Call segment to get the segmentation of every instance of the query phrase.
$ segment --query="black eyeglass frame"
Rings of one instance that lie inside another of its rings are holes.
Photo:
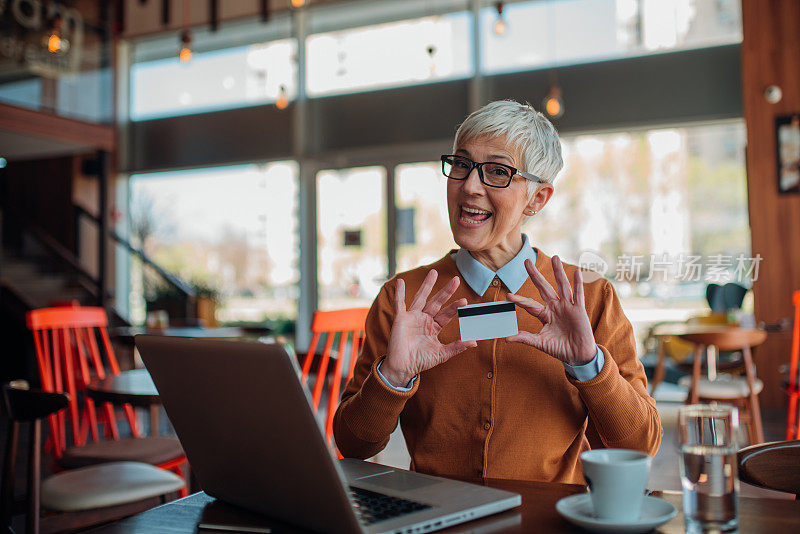
[[[515,175],[519,175],[526,179],[539,183],[546,183],[546,181],[537,176],[506,164],[495,162],[476,162],[465,156],[455,154],[441,155],[442,169],[442,173],[449,179],[463,181],[467,179],[471,173],[473,169],[477,168],[480,181],[486,186],[496,188],[508,188]],[[482,167],[487,164],[499,165],[503,167],[509,169],[510,173],[508,181],[505,186],[492,185],[485,181]],[[446,158],[459,158],[469,163],[470,167],[464,178],[455,178],[448,176],[445,170]]]

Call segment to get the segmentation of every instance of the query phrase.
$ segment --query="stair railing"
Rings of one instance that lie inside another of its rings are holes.
[[[141,249],[136,247],[127,239],[121,236],[113,230],[108,233],[114,241],[123,247],[123,249],[131,255],[136,256],[144,265],[150,269],[171,288],[178,293],[181,299],[185,304],[185,309],[186,317],[194,317],[196,314],[196,294],[193,288],[176,276],[163,268],[154,261]],[[76,247],[79,246],[79,229],[80,219],[84,218],[98,225],[100,222],[98,217],[84,209],[83,207],[73,204],[75,213],[76,237]]]

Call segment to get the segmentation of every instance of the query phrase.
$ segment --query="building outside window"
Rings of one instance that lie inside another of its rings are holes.
[[[141,174],[131,176],[130,211],[132,237],[156,263],[202,290],[208,288],[218,292],[220,303],[215,317],[222,322],[255,322],[296,319],[299,281],[298,200],[297,165],[293,162],[276,162],[268,164],[244,165],[199,170]],[[157,281],[147,277],[136,260],[132,260],[131,276],[132,298],[131,314],[134,320],[142,321],[146,305],[145,299],[156,300],[161,291],[170,291]]]
[[[759,261],[751,260],[744,153],[745,129],[741,120],[722,124],[563,137],[565,167],[555,184],[556,192],[547,206],[528,223],[526,230],[534,243],[549,255],[557,253],[566,261],[573,263],[593,261],[614,284],[627,314],[640,334],[656,321],[683,320],[693,315],[706,313],[705,289],[708,283],[736,282],[749,287],[756,272],[747,272]]]
[[[309,96],[315,96],[401,86],[470,76],[472,72],[472,60],[469,46],[471,22],[469,13],[461,12],[443,15],[311,35],[307,40],[307,88]]]
[[[449,222],[446,191],[447,179],[442,175],[440,162],[406,164],[397,166],[395,172],[395,196],[398,212],[408,214],[404,219],[398,216],[397,227],[397,271],[400,272],[437,261],[448,251],[458,247],[453,240]]]
[[[506,72],[557,65],[573,64],[683,49],[734,43],[742,41],[740,3],[734,0],[564,0],[542,1],[509,2],[504,7],[500,17],[494,7],[485,7],[481,13],[481,27],[483,36],[482,67],[485,72]]]
[[[283,39],[275,41],[193,54],[192,59],[186,63],[182,63],[173,56],[156,60],[134,63],[131,70],[131,120],[141,120],[275,102],[281,94],[292,100],[297,94],[296,53],[297,44],[295,39]]]
[[[386,280],[388,271],[387,254],[386,198],[385,189],[386,171],[381,166],[350,169],[321,171],[317,175],[317,258],[318,262],[319,308],[325,310],[369,306]]]

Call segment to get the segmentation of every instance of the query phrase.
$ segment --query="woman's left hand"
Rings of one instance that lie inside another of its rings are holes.
[[[565,271],[559,257],[555,254],[552,258],[552,264],[559,291],[557,292],[537,269],[531,260],[526,260],[525,267],[544,302],[544,305],[530,298],[508,293],[507,299],[519,306],[542,322],[542,329],[536,334],[521,330],[517,335],[507,337],[507,341],[527,344],[573,366],[586,364],[593,360],[598,350],[585,306],[582,276],[580,268],[576,269],[573,282],[575,287],[574,295]]]

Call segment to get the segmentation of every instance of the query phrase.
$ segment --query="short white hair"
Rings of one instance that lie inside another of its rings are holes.
[[[464,142],[485,135],[493,136],[504,135],[518,150],[522,157],[522,170],[536,175],[546,182],[553,183],[563,166],[560,140],[552,123],[541,113],[537,111],[529,104],[524,104],[511,100],[502,100],[492,102],[470,114],[459,127],[456,133],[453,148],[454,153]],[[527,184],[529,196],[534,194],[538,186],[537,182],[529,180]]]

